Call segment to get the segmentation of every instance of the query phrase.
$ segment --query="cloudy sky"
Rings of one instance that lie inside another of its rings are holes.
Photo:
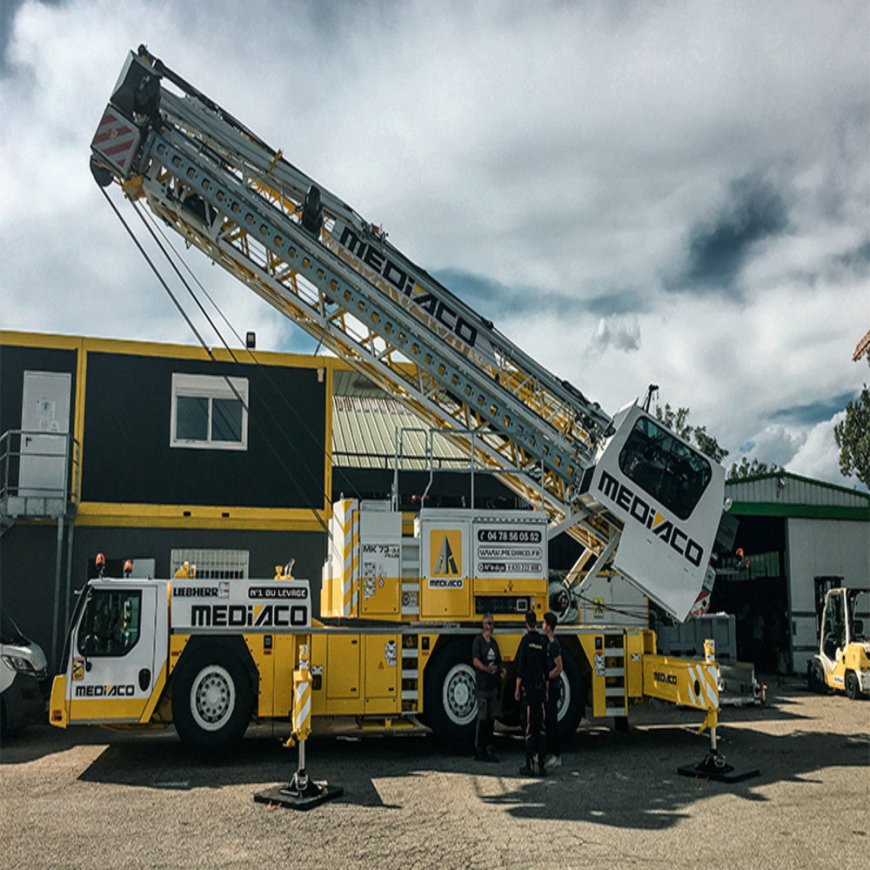
[[[89,142],[129,49],[142,44],[390,235],[390,241],[437,276],[535,358],[613,411],[657,382],[662,403],[691,407],[690,423],[705,424],[736,460],[745,454],[808,476],[853,485],[839,476],[833,426],[870,373],[850,355],[870,323],[870,3],[406,2],[142,2],[3,0],[0,4],[0,104],[3,108],[0,166],[0,327],[17,329],[194,343],[193,336],[147,268],[99,192],[88,170]],[[240,333],[255,328],[260,348],[308,351],[314,343],[195,251],[188,260]]]

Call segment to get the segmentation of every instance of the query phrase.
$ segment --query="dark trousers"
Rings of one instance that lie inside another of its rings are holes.
[[[558,679],[550,682],[545,708],[545,719],[546,747],[549,754],[556,756],[560,756],[560,748],[558,719],[557,712],[561,689],[561,680]]]
[[[497,690],[477,692],[478,711],[475,734],[475,748],[478,753],[484,752],[493,745],[494,719],[497,696]]]
[[[544,718],[545,691],[543,687],[539,688],[524,689],[521,700],[521,722],[524,735],[526,758],[530,761],[536,757],[541,765],[544,760],[544,748],[542,736],[542,729]]]

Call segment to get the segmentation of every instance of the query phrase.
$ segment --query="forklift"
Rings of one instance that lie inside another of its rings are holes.
[[[808,662],[808,685],[810,690],[822,693],[832,690],[844,692],[851,699],[855,700],[870,695],[870,640],[865,633],[864,621],[857,617],[859,601],[863,595],[870,595],[870,589],[837,587],[828,590],[825,594],[819,636],[819,652]]]

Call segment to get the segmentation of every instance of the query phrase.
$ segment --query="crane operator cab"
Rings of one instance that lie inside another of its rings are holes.
[[[711,588],[710,559],[717,552],[731,547],[736,523],[724,512],[724,468],[709,459],[635,404],[622,408],[613,419],[614,432],[599,450],[596,461],[584,479],[582,501],[595,511],[604,508],[622,527],[613,567],[676,618],[685,619],[704,588]]]

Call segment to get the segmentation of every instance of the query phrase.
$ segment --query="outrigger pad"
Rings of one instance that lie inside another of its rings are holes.
[[[305,788],[300,789],[293,783],[272,788],[254,795],[254,802],[280,806],[284,808],[303,810],[311,809],[327,801],[343,795],[343,788],[332,786],[325,782],[316,783],[310,780]]]
[[[701,779],[712,780],[729,783],[737,783],[760,775],[760,769],[748,769],[738,770],[725,762],[725,757],[717,752],[709,752],[701,762],[695,765],[687,765],[679,767],[677,772],[681,775]]]

